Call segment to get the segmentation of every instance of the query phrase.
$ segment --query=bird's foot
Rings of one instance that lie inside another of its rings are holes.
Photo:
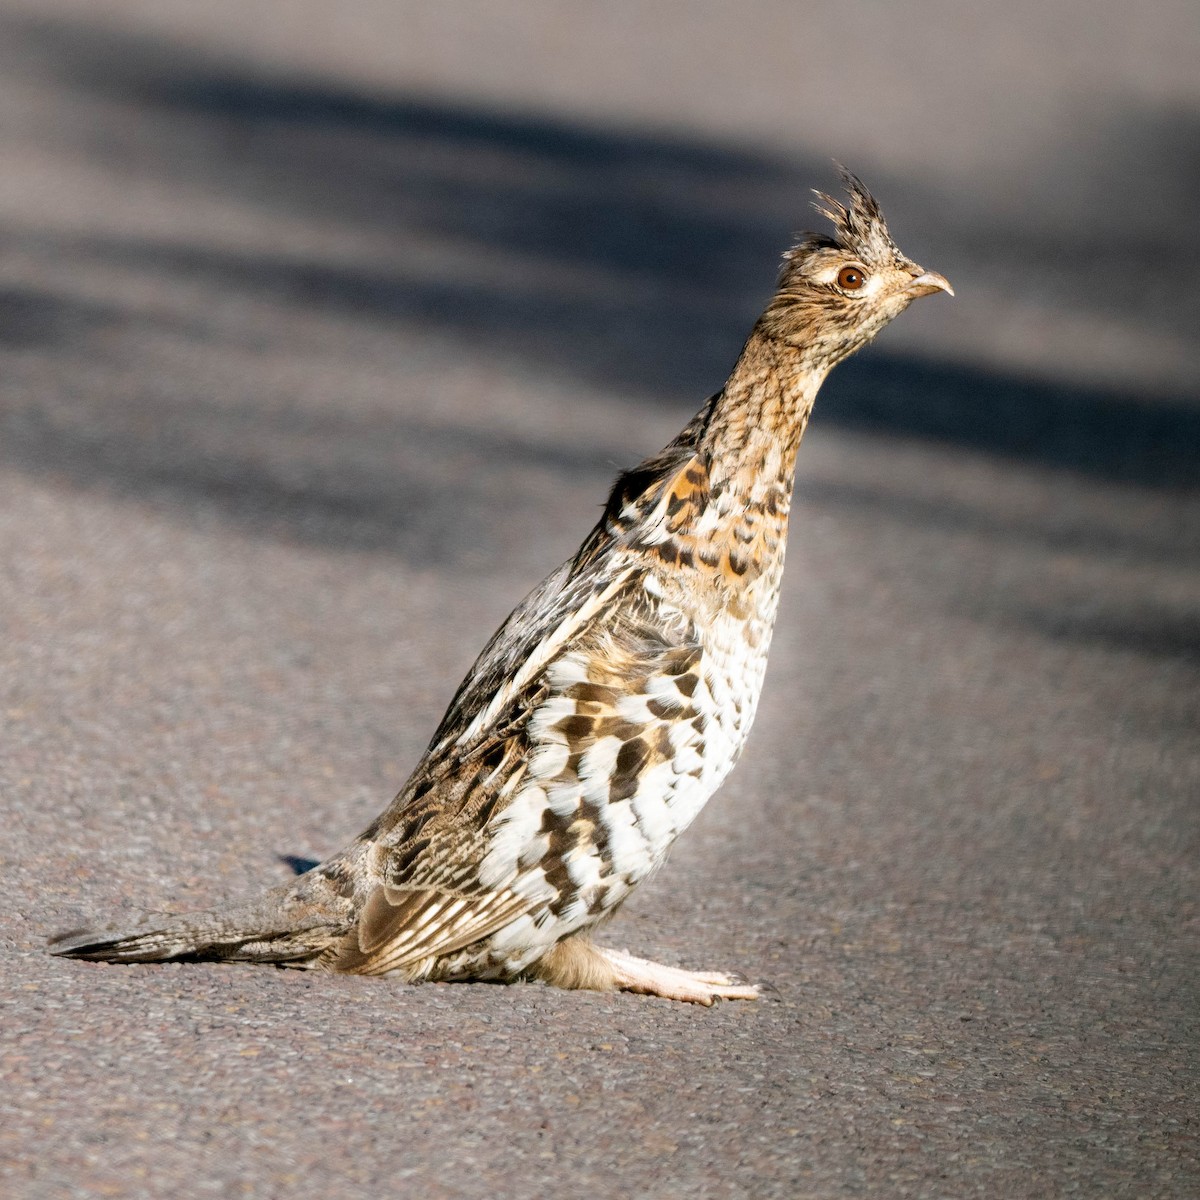
[[[693,972],[641,959],[624,952],[595,946],[596,950],[613,969],[615,986],[622,990],[708,1006],[718,999],[735,1000],[756,1000],[760,994],[757,986],[736,983],[729,975],[715,972]]]

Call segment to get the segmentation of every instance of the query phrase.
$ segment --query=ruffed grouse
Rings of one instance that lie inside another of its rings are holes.
[[[601,519],[578,551],[520,604],[489,642],[460,687],[422,759],[392,805],[344,851],[248,905],[193,914],[145,917],[137,929],[75,931],[51,942],[55,954],[119,962],[218,959],[426,980],[538,979],[564,987],[617,988],[699,1003],[756,997],[757,990],[717,973],[692,973],[596,946],[588,937],[665,858],[669,848],[732,769],[747,737],[760,693],[777,608],[795,460],[816,394],[829,369],[867,342],[916,297],[951,289],[944,277],[913,264],[892,242],[877,203],[856,178],[844,172],[848,204],[820,195],[835,236],[805,235],[786,255],[777,292],[752,331],[727,383],[665,449],[618,478]]]

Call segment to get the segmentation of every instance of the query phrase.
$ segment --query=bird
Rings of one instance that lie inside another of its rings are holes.
[[[758,706],[778,604],[797,454],[819,388],[832,368],[867,343],[918,296],[954,292],[945,276],[918,266],[895,246],[877,201],[858,178],[838,165],[846,200],[817,191],[814,206],[832,225],[832,233],[803,233],[785,253],[774,293],[749,335],[726,383],[667,446],[617,478],[599,519],[578,550],[519,604],[487,643],[454,696],[420,761],[390,806],[341,852],[248,903],[189,914],[153,914],[130,926],[72,930],[49,941],[54,955],[122,963],[216,960],[431,981],[537,981],[569,989],[620,990],[699,1004],[757,998],[759,989],[721,971],[694,971],[650,961],[596,943],[591,936],[657,868],[739,759]]]

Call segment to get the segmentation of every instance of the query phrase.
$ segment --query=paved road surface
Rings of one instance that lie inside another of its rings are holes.
[[[42,0],[0,5],[0,788],[6,902],[0,915],[0,1188],[9,1196],[332,1196],[1192,1196],[1200,1193],[1197,1159],[1198,546],[1200,86],[1195,5],[788,5],[149,4]],[[664,960],[736,970],[766,987],[763,1002],[702,1010],[639,998],[484,986],[424,987],[209,966],[122,969],[49,960],[45,935],[96,915],[217,903],[288,876],[288,860],[319,858],[359,831],[399,786],[474,652],[516,599],[579,542],[615,469],[658,447],[723,378],[814,184],[829,186],[836,154],[880,192],[904,249],[955,281],[959,299],[925,301],[829,384],[805,446],[783,613],[759,724],[741,768],[606,937]]]

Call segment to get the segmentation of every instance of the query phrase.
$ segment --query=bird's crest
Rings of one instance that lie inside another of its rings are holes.
[[[879,204],[860,179],[839,163],[835,163],[846,190],[849,203],[844,203],[823,192],[815,191],[818,200],[812,207],[834,225],[834,237],[815,233],[804,233],[785,257],[790,260],[816,249],[836,249],[844,251],[870,264],[881,265],[907,261],[891,238]]]

